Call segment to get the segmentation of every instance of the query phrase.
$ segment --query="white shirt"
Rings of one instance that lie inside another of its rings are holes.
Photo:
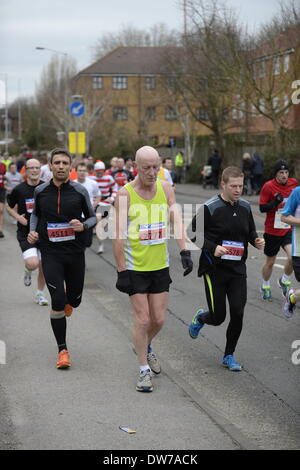
[[[76,179],[75,181],[81,184],[85,187],[88,192],[90,199],[92,205],[93,205],[95,198],[100,196],[101,198],[101,192],[96,182],[90,178],[87,178],[87,176],[84,182],[85,183],[81,183]]]
[[[48,163],[46,164],[41,166],[41,173],[40,178],[43,182],[47,182],[51,180],[53,176],[53,175],[48,164]]]

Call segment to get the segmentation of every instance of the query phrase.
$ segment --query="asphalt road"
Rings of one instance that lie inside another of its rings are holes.
[[[248,264],[248,300],[245,312],[244,328],[235,355],[245,368],[241,373],[232,373],[219,366],[224,348],[227,322],[216,328],[205,325],[198,340],[190,340],[187,327],[197,307],[205,304],[203,281],[196,276],[198,253],[193,251],[195,268],[193,273],[184,278],[176,244],[172,239],[170,243],[171,284],[168,316],[164,327],[153,344],[162,362],[163,370],[161,376],[154,379],[155,391],[151,394],[139,394],[134,390],[137,370],[136,359],[131,350],[131,316],[129,299],[114,288],[116,275],[110,240],[105,241],[105,253],[101,256],[96,255],[96,240],[87,253],[87,266],[85,290],[83,303],[68,322],[68,342],[74,365],[69,371],[62,372],[55,369],[56,351],[49,323],[49,309],[32,304],[33,289],[24,287],[22,283],[22,262],[14,233],[14,227],[7,224],[6,239],[0,243],[1,256],[0,285],[3,308],[0,319],[0,340],[5,341],[7,352],[6,365],[0,365],[0,412],[2,417],[0,427],[0,448],[7,449],[214,449],[298,449],[300,442],[300,365],[292,364],[293,342],[300,339],[300,320],[298,307],[293,318],[286,320],[281,313],[282,297],[276,281],[282,272],[285,254],[279,253],[272,280],[273,302],[262,302],[259,292],[263,254],[250,246]],[[178,194],[178,201],[185,204],[203,202],[206,192],[195,202],[195,197]],[[263,218],[258,212],[258,206],[254,204],[253,210],[258,230],[263,230]],[[129,425],[138,431],[135,435],[128,435],[118,429],[118,425]]]

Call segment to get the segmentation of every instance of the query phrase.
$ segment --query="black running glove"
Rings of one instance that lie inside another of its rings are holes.
[[[275,195],[275,197],[276,205],[280,204],[283,200],[284,198],[282,194],[278,193]]]
[[[128,270],[123,270],[125,271],[118,272],[118,278],[116,284],[116,288],[120,291],[125,293],[129,293],[131,288],[131,284],[129,272]]]
[[[193,269],[193,262],[191,258],[191,254],[190,250],[182,250],[180,253],[182,265],[185,270],[183,275],[185,276],[189,274]]]

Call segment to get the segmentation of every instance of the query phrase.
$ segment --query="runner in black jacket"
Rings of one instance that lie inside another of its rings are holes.
[[[230,314],[230,320],[226,335],[226,346],[222,365],[234,371],[239,371],[243,368],[235,359],[233,355],[242,329],[243,315],[247,297],[246,271],[247,246],[249,242],[258,249],[262,249],[264,245],[264,239],[258,238],[250,205],[247,201],[240,199],[243,188],[243,175],[238,167],[229,167],[223,170],[221,184],[223,193],[212,198],[204,204],[204,241],[200,258],[198,275],[204,277],[207,302],[209,311],[202,309],[198,310],[189,326],[189,334],[193,339],[197,337],[204,324],[219,326],[226,318],[226,296],[229,302]],[[196,235],[201,231],[201,218],[196,216],[193,221],[192,227]]]
[[[41,168],[39,160],[34,159],[30,159],[26,162],[25,169],[26,180],[14,187],[11,193],[7,197],[7,204],[6,208],[9,214],[17,220],[17,237],[23,256],[25,266],[24,277],[24,282],[25,286],[30,286],[32,281],[31,275],[34,270],[38,269],[37,284],[38,289],[35,295],[35,302],[41,306],[49,304],[44,295],[43,290],[45,286],[45,281],[41,264],[39,247],[28,243],[27,238],[29,231],[29,224],[30,218],[33,208],[35,187],[43,183],[40,179]]]
[[[86,189],[78,183],[69,181],[69,176],[72,158],[68,151],[61,149],[54,149],[51,155],[51,169],[53,173],[53,180],[36,188],[34,196],[35,202],[34,209],[30,221],[30,232],[27,240],[32,244],[39,240],[44,274],[52,302],[51,319],[51,324],[58,346],[59,354],[56,368],[66,368],[70,366],[70,359],[66,344],[66,317],[71,315],[74,307],[78,307],[81,302],[82,291],[84,283],[85,263],[84,251],[88,241],[90,229],[96,224],[96,218]]]

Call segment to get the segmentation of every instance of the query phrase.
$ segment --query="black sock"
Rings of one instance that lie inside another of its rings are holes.
[[[63,350],[63,349],[67,349],[66,340],[66,318],[65,316],[61,318],[51,318],[51,324],[57,343],[59,352]]]

